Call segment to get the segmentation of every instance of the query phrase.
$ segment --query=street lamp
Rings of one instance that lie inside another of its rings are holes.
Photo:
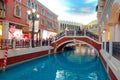
[[[28,15],[28,19],[31,20],[32,20],[32,31],[31,36],[32,34],[31,43],[32,48],[34,48],[34,26],[35,20],[38,20],[39,16],[36,12],[36,10],[34,9],[31,10],[33,11],[29,10],[27,11]]]

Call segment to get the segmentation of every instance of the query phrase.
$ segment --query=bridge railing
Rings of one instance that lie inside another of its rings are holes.
[[[56,36],[54,40],[58,40],[60,38],[64,36],[87,36],[97,41],[99,41],[99,36],[93,33],[86,30],[77,30],[73,31],[74,30],[70,31],[66,31],[61,33]]]
[[[97,41],[99,41],[99,36],[89,31],[86,31],[86,36],[87,36]]]

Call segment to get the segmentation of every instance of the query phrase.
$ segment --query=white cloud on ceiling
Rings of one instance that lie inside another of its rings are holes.
[[[80,8],[80,11],[83,12],[90,13],[91,12],[91,8],[89,7],[84,7]]]
[[[72,9],[70,10],[74,10],[74,9],[64,6],[61,4],[56,0],[37,0],[41,3],[56,14],[58,15],[58,19],[61,20],[66,20],[70,21],[77,22],[84,24],[87,24],[93,20],[97,19],[96,18],[96,13],[91,14],[89,15],[85,15],[85,17],[83,13],[75,13],[74,15],[74,11],[72,15],[69,14],[64,11]],[[84,8],[84,7],[81,9],[80,10],[88,12],[90,12],[90,9],[88,8]],[[96,0],[87,0],[87,2],[91,2]]]
[[[98,0],[86,0],[85,4],[86,3],[91,3],[96,1]]]

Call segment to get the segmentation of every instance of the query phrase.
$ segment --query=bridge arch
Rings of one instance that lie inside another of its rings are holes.
[[[82,36],[81,38],[81,36],[77,37],[69,37],[71,36],[67,37],[65,36],[60,39],[56,41],[52,44],[54,48],[54,52],[58,52],[61,51],[64,46],[69,43],[77,41],[86,43],[88,45],[92,47],[99,53],[99,52],[101,48],[101,44],[90,38],[86,36]]]
[[[97,53],[97,55],[99,55],[99,51],[93,46],[92,45],[87,43],[87,42],[79,40],[74,40],[76,39],[73,40],[65,41],[57,46],[55,49],[55,52],[59,51],[59,47],[61,51],[61,46],[63,49],[66,45],[67,44],[77,42],[82,42],[93,48],[94,48]]]

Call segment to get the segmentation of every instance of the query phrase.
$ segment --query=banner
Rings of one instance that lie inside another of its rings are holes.
[[[39,21],[35,21],[34,26],[34,32],[38,32],[39,28]],[[31,20],[29,20],[29,31],[33,31],[32,30],[33,25]]]

